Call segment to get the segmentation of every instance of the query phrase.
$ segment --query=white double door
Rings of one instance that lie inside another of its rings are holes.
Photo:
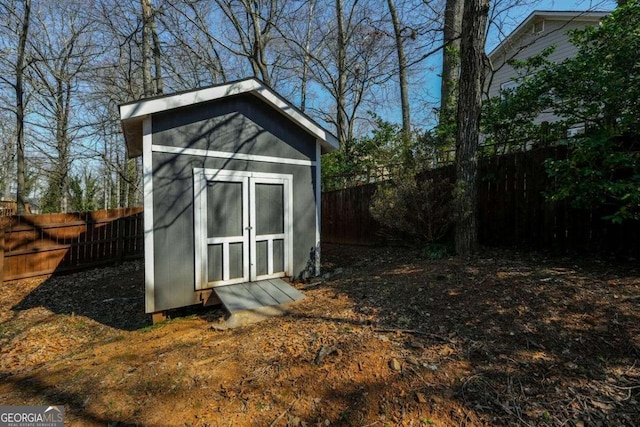
[[[194,197],[196,289],[201,289],[291,275],[292,239],[292,175],[209,169],[194,169]]]

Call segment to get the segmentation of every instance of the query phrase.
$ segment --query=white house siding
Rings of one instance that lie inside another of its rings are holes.
[[[489,84],[488,93],[490,97],[499,96],[501,85],[514,80],[526,73],[526,70],[516,70],[506,62],[512,59],[524,60],[540,53],[549,46],[554,45],[556,50],[547,58],[553,62],[561,62],[567,58],[573,56],[577,53],[577,49],[570,41],[568,31],[575,29],[582,29],[589,25],[597,25],[598,21],[594,19],[587,20],[578,18],[571,19],[565,17],[561,18],[540,16],[530,22],[527,26],[520,29],[518,34],[513,34],[510,40],[506,40],[503,45],[498,47],[490,56],[494,72],[488,79]],[[556,121],[557,117],[551,112],[543,112],[534,121],[539,124],[544,121],[551,122]],[[537,19],[544,19],[544,30],[533,35],[533,26]]]
[[[578,28],[584,28],[586,22],[573,22],[550,20],[545,20],[544,32],[536,34],[532,33],[533,24],[523,30],[523,33],[518,40],[514,40],[506,50],[501,49],[491,56],[494,72],[489,91],[491,97],[499,95],[501,84],[511,81],[518,77],[523,71],[514,69],[511,65],[504,63],[512,59],[524,60],[538,54],[551,45],[555,45],[556,49],[549,57],[549,61],[559,62],[574,55],[577,51],[576,47],[570,43],[567,31]]]

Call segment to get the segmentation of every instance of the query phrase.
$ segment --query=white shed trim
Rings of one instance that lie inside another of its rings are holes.
[[[231,152],[227,152],[210,150],[159,145],[154,144],[151,151],[173,154],[198,156],[201,157],[220,158],[227,159],[252,161],[284,164],[306,166],[314,166],[315,162],[310,160],[286,158],[281,157],[257,155]]]
[[[154,260],[154,238],[153,234],[154,228],[153,203],[152,148],[152,119],[150,115],[143,119],[143,179],[144,197],[143,195],[144,216],[143,220],[144,234],[145,270],[145,312],[150,313],[155,312],[154,267],[154,263],[148,260]]]
[[[315,187],[316,211],[316,229],[315,260],[315,274],[319,276],[320,275],[321,261],[320,257],[321,255],[320,251],[321,229],[321,153],[321,145],[319,141],[316,142]]]

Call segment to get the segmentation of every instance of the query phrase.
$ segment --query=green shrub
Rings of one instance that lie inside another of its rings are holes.
[[[437,177],[423,178],[410,175],[408,176],[399,176],[392,180],[379,185],[370,207],[371,214],[386,230],[390,234],[399,234],[411,237],[419,241],[428,242],[437,242],[443,239],[451,227],[452,184],[448,180]]]

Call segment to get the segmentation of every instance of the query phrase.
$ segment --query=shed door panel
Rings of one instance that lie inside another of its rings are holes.
[[[252,237],[252,263],[251,275],[253,280],[259,280],[268,278],[284,276],[286,271],[285,254],[286,228],[288,220],[286,213],[288,204],[285,198],[287,194],[286,182],[280,179],[256,178],[251,181],[251,199],[254,204],[251,217],[252,227],[255,232]]]
[[[203,266],[205,278],[200,288],[205,288],[249,281],[249,214],[248,210],[249,180],[245,177],[232,177],[222,174],[202,177],[202,184],[198,187],[202,190],[199,219],[202,232],[205,236],[203,243],[206,247],[203,253]]]
[[[256,235],[280,234],[284,233],[284,204],[283,199],[284,193],[282,184],[255,184],[256,215]]]
[[[209,181],[207,184],[207,199],[208,203],[207,212],[207,229],[208,237],[230,237],[243,235],[242,218],[242,212],[243,208],[242,203],[242,182],[227,182]]]
[[[292,194],[291,175],[285,175],[205,169],[196,169],[194,175],[195,216],[196,270],[196,289],[201,289],[284,276],[288,273],[291,262]]]

